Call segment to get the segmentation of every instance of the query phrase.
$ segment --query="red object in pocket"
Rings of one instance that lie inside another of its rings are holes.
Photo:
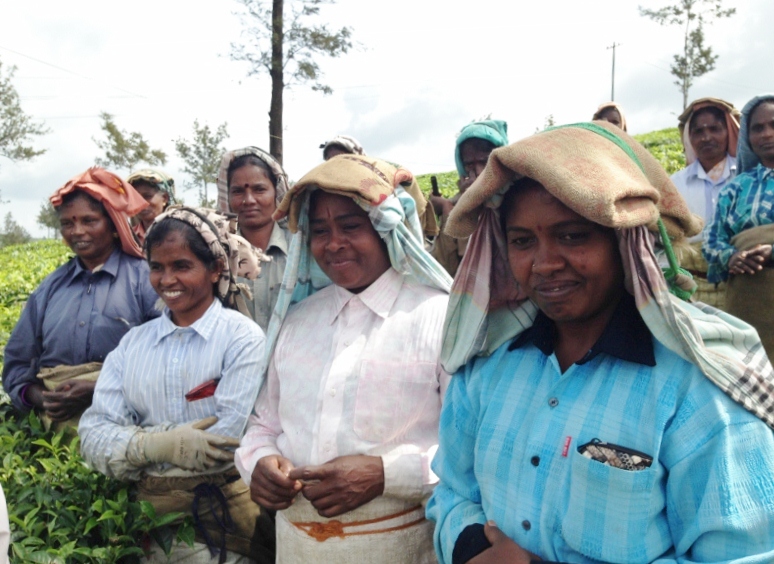
[[[195,387],[185,394],[185,399],[190,402],[195,401],[213,396],[220,380],[220,378],[216,378],[207,381]]]

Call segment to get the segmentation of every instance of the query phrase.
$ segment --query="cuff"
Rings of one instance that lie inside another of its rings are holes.
[[[384,470],[384,490],[383,495],[401,498],[421,498],[424,494],[423,487],[424,479],[422,455],[418,453],[400,454],[400,448],[381,456]]]
[[[26,407],[30,409],[34,408],[32,404],[28,401],[26,397],[26,393],[31,384],[25,384],[21,389],[19,394],[19,398],[22,404]]]
[[[476,523],[468,526],[461,532],[455,544],[452,556],[452,564],[464,564],[485,550],[492,546],[485,536],[484,529],[484,524]]]

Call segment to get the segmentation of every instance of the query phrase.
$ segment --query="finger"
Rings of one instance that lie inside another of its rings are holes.
[[[289,476],[289,474],[294,467],[293,463],[289,459],[282,457],[280,457],[277,459],[279,471],[283,473],[285,476]]]
[[[328,518],[332,518],[343,514],[349,511],[351,509],[347,506],[342,504],[338,504],[331,507],[322,510],[318,509],[318,514],[324,517]]]
[[[207,447],[206,452],[208,457],[217,461],[228,462],[233,461],[234,457],[234,452],[220,449],[215,447]]]
[[[319,512],[330,511],[337,507],[344,506],[345,502],[338,496],[332,493],[313,499],[306,496],[306,491],[302,489],[302,493]]]
[[[304,485],[301,491],[306,499],[313,503],[326,497],[337,494],[337,490],[331,486],[330,481],[323,481],[319,482],[316,482],[310,485]]]
[[[205,437],[208,443],[219,448],[226,448],[230,447],[234,448],[239,447],[240,443],[239,439],[231,437],[220,435],[213,434],[209,433],[205,433]]]
[[[218,418],[214,416],[208,417],[195,422],[192,424],[192,428],[202,430],[206,429],[218,422]]]
[[[487,539],[492,545],[502,540],[505,536],[495,523],[495,522],[490,520],[485,524],[484,528],[484,532]]]
[[[304,466],[295,468],[288,473],[288,478],[295,480],[302,480],[306,481],[317,480],[321,480],[328,476],[330,472],[330,470],[327,464],[315,466]]]

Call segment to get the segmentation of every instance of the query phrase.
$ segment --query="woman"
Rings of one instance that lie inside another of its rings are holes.
[[[280,164],[270,155],[257,147],[246,147],[225,153],[222,158],[218,178],[218,208],[223,212],[234,212],[237,216],[239,234],[271,258],[271,262],[264,264],[258,277],[254,280],[242,280],[249,288],[252,298],[246,302],[252,317],[265,333],[268,328],[269,320],[278,296],[287,259],[290,235],[284,222],[274,222],[272,216],[288,189],[287,176]]]
[[[763,95],[752,99],[743,107],[738,152],[738,167],[740,174],[720,191],[714,220],[709,229],[703,252],[709,265],[707,277],[712,284],[728,280],[726,292],[726,311],[755,326],[768,353],[774,355],[774,322],[768,312],[774,293],[774,274],[771,268],[771,242],[774,238],[774,179],[771,172],[774,167],[774,95]]]
[[[144,208],[135,218],[134,231],[141,243],[144,241],[145,234],[155,218],[166,210],[168,206],[176,204],[174,180],[162,171],[154,169],[143,169],[130,175],[127,180],[148,203],[148,207]]]
[[[77,256],[50,274],[30,296],[4,351],[3,386],[17,409],[27,411],[33,408],[53,421],[62,422],[75,417],[91,403],[95,379],[106,356],[130,329],[158,315],[154,307],[157,297],[148,280],[148,268],[129,223],[130,217],[148,205],[132,187],[117,176],[100,168],[92,168],[68,181],[50,197],[60,219],[62,238]]]
[[[752,328],[712,308],[702,309],[673,297],[652,249],[657,230],[671,255],[669,240],[696,234],[701,227],[658,164],[641,145],[615,127],[596,122],[551,129],[493,152],[483,174],[460,200],[450,218],[449,231],[460,236],[474,232],[452,292],[445,328],[443,364],[453,375],[441,415],[439,449],[432,466],[440,480],[429,503],[428,516],[436,522],[435,545],[442,563],[525,563],[534,560],[583,563],[715,562],[762,563],[774,559],[774,499],[765,492],[774,491],[774,377]]]
[[[79,428],[84,459],[101,473],[123,480],[138,480],[138,498],[152,502],[159,514],[178,511],[192,514],[204,544],[175,548],[173,559],[188,562],[209,561],[210,550],[219,551],[224,562],[227,549],[266,563],[273,561],[273,524],[264,514],[261,533],[263,547],[252,544],[260,509],[250,502],[248,489],[241,484],[233,467],[233,452],[226,449],[237,445],[258,392],[265,338],[261,330],[247,318],[233,310],[237,274],[253,279],[259,270],[259,257],[246,241],[228,232],[228,219],[208,210],[175,206],[157,218],[146,235],[146,248],[151,284],[166,306],[162,317],[129,332],[106,361],[94,395],[93,405],[84,413]],[[219,527],[208,512],[210,503],[213,511],[224,512]],[[229,561],[250,561],[237,557]],[[156,561],[167,561],[161,554]]]
[[[624,113],[620,105],[614,102],[608,102],[600,105],[592,117],[592,120],[600,120],[609,122],[625,132],[627,131],[627,125]]]
[[[289,191],[275,218],[289,213],[290,228],[295,231],[283,287],[268,333],[270,362],[266,384],[260,394],[235,460],[244,481],[250,485],[254,501],[277,512],[277,563],[313,562],[434,563],[431,525],[425,520],[422,505],[436,481],[428,469],[436,444],[441,397],[448,377],[438,365],[441,330],[451,279],[424,249],[416,204],[401,184],[412,181],[410,173],[373,158],[353,155],[333,158],[310,171]]]

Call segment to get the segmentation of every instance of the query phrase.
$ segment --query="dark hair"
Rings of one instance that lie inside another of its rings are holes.
[[[486,139],[476,137],[472,137],[465,140],[459,144],[459,152],[461,156],[463,146],[468,145],[472,147],[477,150],[492,152],[497,146],[492,142]]]
[[[150,261],[151,252],[152,248],[159,246],[173,233],[179,233],[183,238],[187,247],[192,253],[198,259],[203,263],[208,270],[213,271],[218,267],[218,260],[201,235],[189,224],[176,218],[166,217],[152,227],[148,233],[144,243],[147,261]]]
[[[68,193],[63,196],[60,205],[55,208],[58,217],[60,217],[62,208],[70,205],[77,200],[81,199],[85,201],[92,211],[99,213],[107,220],[110,232],[115,232],[116,230],[115,225],[102,202],[93,197],[85,191],[76,188],[76,189]]]
[[[692,114],[689,125],[689,133],[692,131],[694,122],[700,114],[710,114],[718,120],[722,125],[724,129],[727,129],[725,114],[720,108],[713,106],[708,106],[699,109]]]
[[[235,171],[247,165],[253,165],[259,167],[265,171],[273,186],[276,188],[277,181],[273,172],[267,163],[255,155],[251,154],[247,154],[236,158],[230,164],[227,171],[227,185],[230,187],[232,176]]]

